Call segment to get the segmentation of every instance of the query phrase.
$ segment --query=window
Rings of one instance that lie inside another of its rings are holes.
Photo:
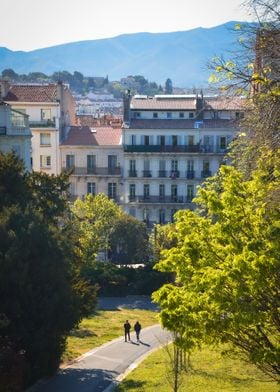
[[[143,187],[144,195],[144,199],[149,199],[150,195],[150,188],[149,184],[144,184],[144,189]]]
[[[67,155],[66,156],[66,169],[72,169],[75,165],[75,156],[71,154]]]
[[[161,209],[159,211],[159,223],[161,224],[165,224],[165,210]]]
[[[51,109],[41,109],[41,120],[51,120]]]
[[[137,112],[135,113],[136,117],[136,118],[140,118],[141,116],[141,112]]]
[[[191,112],[189,114],[189,119],[190,119],[194,118],[194,114],[195,113]]]
[[[136,145],[136,135],[131,135],[131,145]]]
[[[165,185],[163,184],[159,184],[159,197],[160,199],[164,199],[165,197]]]
[[[192,200],[194,196],[194,186],[192,185],[187,185],[187,201],[192,201]]]
[[[172,160],[171,163],[171,171],[177,172],[178,168],[178,161],[176,160]]]
[[[136,170],[136,160],[130,160],[129,163],[130,171],[135,172]]]
[[[209,161],[203,161],[203,171],[209,171],[210,167],[210,165]]]
[[[88,173],[94,173],[94,171],[96,167],[96,156],[94,155],[87,155],[87,169]]]
[[[149,140],[149,136],[148,135],[144,135],[144,145],[146,145],[146,146],[150,144]]]
[[[115,155],[108,155],[108,168],[111,169],[115,169],[117,166],[117,156]]]
[[[159,143],[161,146],[165,146],[165,136],[159,136]]]
[[[47,155],[40,155],[40,167],[43,168],[50,168],[51,166],[51,156]]]
[[[244,112],[235,112],[235,119],[238,120],[244,118]]]
[[[227,137],[220,137],[220,149],[225,150],[226,148],[227,143],[226,138]]]
[[[135,200],[136,192],[136,188],[135,184],[130,184],[129,187],[129,197],[130,201],[134,201]]]
[[[43,146],[50,146],[51,144],[51,137],[50,133],[40,133],[40,145]]]
[[[184,118],[184,113],[182,112],[179,113],[179,118]]]
[[[175,209],[171,209],[171,222],[173,223],[175,219],[174,216],[176,214],[177,210]]]
[[[153,118],[158,118],[158,113],[156,112],[153,113]]]
[[[96,193],[96,183],[92,182],[88,182],[87,185],[87,193],[90,194],[95,195]]]
[[[172,201],[177,201],[177,185],[171,185],[171,197]]]
[[[132,217],[136,217],[136,210],[133,206],[133,208],[129,208],[129,215],[134,216]]]
[[[172,146],[177,146],[178,144],[178,139],[177,135],[173,135],[172,138]]]
[[[192,160],[187,160],[187,170],[188,172],[192,172],[194,169],[194,161]]]
[[[117,188],[116,183],[108,183],[108,197],[111,199],[116,199],[117,195]]]
[[[188,144],[189,146],[193,146],[194,144],[194,136],[192,135],[188,135]]]
[[[172,112],[167,112],[166,115],[168,119],[171,119],[172,117]]]

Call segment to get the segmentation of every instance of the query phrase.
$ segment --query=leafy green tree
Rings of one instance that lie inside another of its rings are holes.
[[[109,249],[109,240],[117,222],[121,215],[121,209],[111,200],[104,194],[101,193],[94,196],[90,194],[86,196],[85,200],[83,201],[79,199],[75,201],[72,210],[79,222],[80,230],[81,234],[79,239],[83,258],[87,261],[94,261],[99,251],[105,251],[106,255],[106,259]]]
[[[148,235],[146,225],[135,218],[127,214],[122,214],[116,223],[115,227],[110,236],[110,246],[112,254],[112,261],[121,264],[136,264],[143,263],[147,262],[149,255],[149,246]]]
[[[154,299],[161,304],[161,318],[164,326],[180,334],[178,344],[189,349],[204,342],[227,342],[231,344],[232,350],[258,366],[261,370],[279,382],[280,366],[279,318],[280,300],[279,276],[280,266],[279,253],[280,249],[279,236],[279,209],[271,199],[273,192],[279,188],[279,157],[268,152],[259,165],[259,169],[252,173],[252,178],[245,181],[242,174],[232,167],[222,167],[217,177],[208,181],[199,191],[198,202],[200,206],[197,211],[182,211],[177,213],[174,232],[177,240],[177,245],[163,252],[162,259],[158,265],[159,269],[176,273],[176,281],[174,285],[166,285],[154,294]]]
[[[23,386],[39,378],[53,373],[58,367],[68,333],[80,320],[82,316],[87,315],[95,306],[96,289],[81,278],[81,264],[77,244],[79,234],[69,220],[71,216],[68,210],[65,192],[68,182],[62,177],[49,177],[44,174],[27,173],[22,162],[13,154],[0,154],[0,288],[0,311],[1,319],[7,322],[0,322],[0,363],[11,363],[18,369],[14,373],[21,375],[16,387],[10,378],[12,373],[5,371],[6,375],[0,388],[4,392],[22,390]]]

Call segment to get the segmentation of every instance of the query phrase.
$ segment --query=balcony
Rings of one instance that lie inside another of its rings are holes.
[[[131,177],[137,177],[137,171],[135,170],[129,170],[128,176]]]
[[[30,129],[31,128],[55,128],[55,121],[51,120],[29,120]]]
[[[188,170],[186,173],[186,178],[189,179],[194,179],[195,177],[195,171],[193,170]]]
[[[131,203],[158,204],[181,204],[190,203],[191,199],[189,197],[185,196],[178,196],[174,195],[164,196],[160,196],[134,195],[130,195],[129,198],[129,202]]]
[[[171,170],[170,173],[169,177],[172,179],[176,179],[180,177],[180,172],[177,170]]]
[[[201,172],[201,178],[206,178],[211,176],[212,175],[210,170],[204,170],[202,171]]]
[[[166,178],[167,176],[167,171],[165,170],[159,170],[158,173],[158,177],[161,178]]]
[[[152,177],[152,174],[150,170],[143,170],[143,177]]]
[[[83,175],[87,175],[92,176],[90,175],[103,176],[120,176],[121,174],[121,168],[119,167],[115,168],[101,167],[90,168],[84,167],[79,167],[73,166],[72,168],[70,167],[64,167],[63,170],[72,170],[72,175],[76,175],[80,176]]]
[[[199,144],[195,145],[185,145],[175,146],[147,145],[123,145],[124,152],[129,153],[213,153],[225,154],[229,148],[221,148],[220,146],[208,145],[204,145]]]

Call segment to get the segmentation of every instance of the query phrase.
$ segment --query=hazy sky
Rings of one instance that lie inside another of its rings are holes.
[[[70,42],[111,37],[121,34],[139,32],[167,32],[192,29],[198,27],[212,27],[231,20],[240,21],[252,21],[246,9],[241,5],[244,0],[114,0],[0,0],[1,19],[0,36],[0,45],[13,50],[30,50]]]

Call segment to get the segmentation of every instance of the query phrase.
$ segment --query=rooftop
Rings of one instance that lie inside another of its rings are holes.
[[[55,84],[30,85],[24,84],[17,84],[11,86],[7,94],[4,99],[9,102],[9,101],[18,102],[56,102],[58,98],[57,95],[57,85]]]
[[[121,128],[112,127],[108,126],[91,128],[87,126],[71,126],[68,135],[67,139],[60,144],[66,146],[70,145],[81,146],[117,146],[121,145]]]

